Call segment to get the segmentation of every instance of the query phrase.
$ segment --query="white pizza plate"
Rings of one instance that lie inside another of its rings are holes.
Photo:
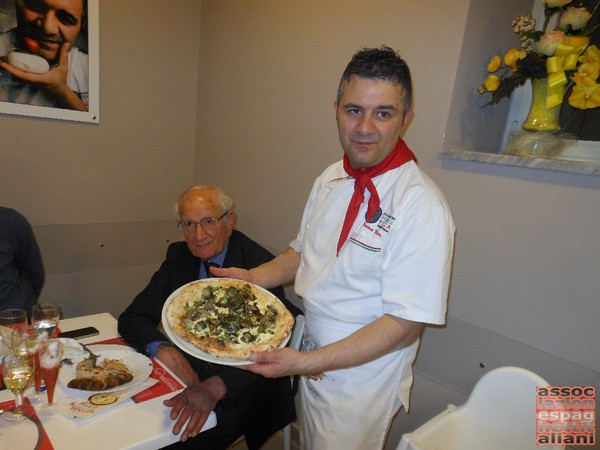
[[[76,393],[87,392],[97,393],[121,391],[135,386],[145,381],[151,375],[153,368],[152,361],[146,356],[132,350],[131,348],[120,345],[107,344],[87,345],[94,354],[99,355],[97,362],[98,363],[107,358],[121,360],[133,374],[133,379],[125,384],[116,387],[98,391],[92,391],[69,388],[67,386],[70,381],[76,377],[76,367],[77,363],[83,360],[83,356],[73,359],[73,365],[64,365],[60,368],[59,377],[59,381],[63,384],[65,391]]]
[[[209,362],[217,364],[233,366],[239,366],[252,364],[252,362],[246,359],[221,358],[208,354],[175,333],[170,326],[167,317],[167,309],[172,300],[188,285],[194,283],[201,283],[204,281],[213,285],[215,281],[224,280],[232,280],[229,278],[206,278],[208,279],[194,281],[182,286],[174,291],[167,299],[163,307],[162,314],[162,321],[163,327],[167,335],[171,342],[183,351],[196,358]],[[281,301],[269,291],[257,285],[250,283],[256,289],[261,291],[281,303]],[[291,330],[290,332],[278,348],[285,347],[291,336]]]

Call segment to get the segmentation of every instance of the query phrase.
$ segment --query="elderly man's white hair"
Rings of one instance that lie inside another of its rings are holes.
[[[219,202],[222,208],[222,213],[235,211],[235,204],[231,197],[224,192],[221,188],[217,186],[205,185],[193,185],[184,191],[180,196],[178,200],[175,204],[175,214],[177,219],[180,220],[180,203],[182,198],[190,192],[195,191],[209,191],[216,192],[219,197]]]

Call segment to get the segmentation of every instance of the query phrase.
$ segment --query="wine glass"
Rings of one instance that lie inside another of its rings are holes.
[[[62,345],[59,339],[50,339],[48,340],[42,340],[40,344],[39,354],[40,364],[45,383],[47,395],[48,405],[42,405],[37,414],[41,417],[50,418],[54,416],[53,403],[55,389],[58,377],[59,370],[62,351]]]
[[[27,325],[27,314],[25,310],[19,309],[9,309],[0,311],[0,355],[8,352],[11,348],[11,337],[12,329],[23,325]]]
[[[47,338],[47,334],[44,330],[40,335],[36,331],[32,326],[23,325],[16,328],[12,331],[12,347],[13,353],[20,355],[29,353],[34,356],[35,367],[33,376],[36,395],[34,396],[29,396],[30,400],[38,406],[41,405],[41,400],[40,396],[43,378],[39,357],[39,350],[41,345]]]
[[[33,304],[32,311],[32,324],[34,329],[39,333],[42,331],[47,331],[49,339],[52,336],[58,325],[60,317],[60,310],[59,306],[53,303],[45,302]]]
[[[35,364],[33,355],[28,353],[20,355],[9,353],[3,357],[2,368],[2,377],[7,388],[16,396],[15,407],[12,411],[5,411],[3,417],[9,421],[21,421],[28,417],[23,408],[23,393],[32,381]]]

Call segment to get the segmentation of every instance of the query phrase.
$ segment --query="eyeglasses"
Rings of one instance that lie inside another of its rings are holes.
[[[178,228],[184,232],[192,232],[196,230],[197,226],[199,226],[205,231],[212,231],[216,229],[220,220],[224,218],[230,211],[226,211],[223,215],[217,218],[215,217],[208,217],[204,218],[197,222],[191,221],[180,221],[178,224]]]

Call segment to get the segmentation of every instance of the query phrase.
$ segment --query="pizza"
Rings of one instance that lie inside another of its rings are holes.
[[[172,298],[166,309],[166,318],[169,326],[175,334],[204,352],[214,357],[246,360],[252,353],[275,350],[280,347],[288,337],[294,325],[294,317],[278,298],[266,290],[246,281],[227,278],[209,278],[190,283],[184,286],[179,293]]]

